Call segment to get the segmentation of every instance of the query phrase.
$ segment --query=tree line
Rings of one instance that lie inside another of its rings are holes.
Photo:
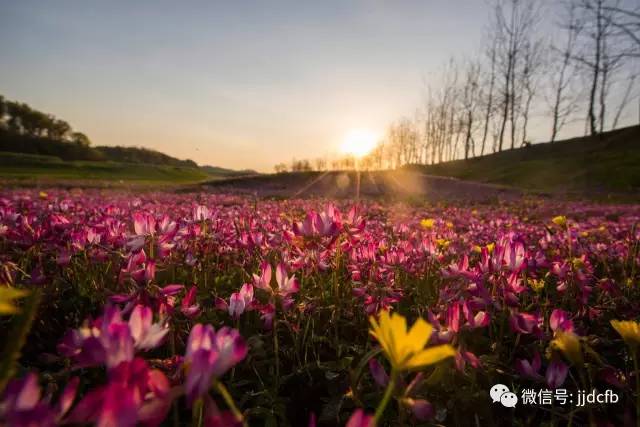
[[[75,143],[84,146],[91,146],[91,141],[84,133],[73,130],[69,123],[54,116],[31,108],[28,104],[15,101],[6,100],[4,96],[0,95],[0,128],[16,134],[41,138],[47,138],[56,141]]]
[[[91,161],[114,161],[118,162],[150,164],[195,168],[199,166],[192,160],[181,160],[157,151],[139,147],[105,146],[92,147],[90,139],[84,133],[73,130],[69,123],[52,115],[37,110],[24,103],[8,100],[0,94],[0,151],[40,155],[54,156],[66,161],[84,160]]]
[[[594,136],[622,125],[634,100],[640,116],[640,100],[638,74],[640,67],[640,4],[634,8],[621,0],[563,0],[546,9],[543,2],[528,0],[493,0],[482,45],[474,57],[450,58],[425,89],[424,101],[412,117],[402,117],[389,125],[385,137],[369,155],[358,161],[360,168],[371,169],[396,168],[406,164],[432,164],[458,159],[466,159],[532,144],[531,131],[535,120],[535,128],[545,127],[549,135],[542,138],[554,143],[570,125],[583,127],[585,135]],[[347,168],[355,159],[346,158],[332,161],[315,161],[318,170]],[[297,160],[292,163],[290,170],[312,169],[315,162]],[[276,171],[289,170],[286,164],[279,164]]]

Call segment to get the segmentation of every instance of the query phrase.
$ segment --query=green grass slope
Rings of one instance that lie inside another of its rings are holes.
[[[535,191],[597,193],[615,192],[630,193],[640,192],[640,125],[608,132],[596,137],[583,137],[550,143],[538,144],[472,159],[447,162],[435,165],[410,165],[405,168],[433,175],[453,177],[466,180],[508,185]]]
[[[107,161],[64,161],[54,156],[36,155],[17,153],[0,152],[0,178],[23,180],[86,180],[163,183],[174,183],[178,184],[199,182],[207,179],[211,179],[211,175],[198,168],[151,164],[141,164]]]

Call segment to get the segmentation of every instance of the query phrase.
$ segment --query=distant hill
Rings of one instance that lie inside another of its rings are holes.
[[[418,171],[425,174],[451,177],[479,182],[508,185],[525,189],[555,192],[601,193],[616,192],[640,194],[640,125],[611,131],[592,137],[580,137],[552,143],[542,143],[466,160],[458,160],[432,165],[409,165],[404,169]]]
[[[114,175],[109,178],[135,179],[136,170],[140,171],[141,179],[145,176],[160,178],[174,176],[176,171],[184,169],[185,173],[178,174],[188,180],[198,180],[209,177],[251,175],[257,172],[248,170],[240,171],[210,166],[200,167],[191,159],[182,160],[157,151],[142,147],[104,146],[91,147],[91,139],[84,134],[73,130],[70,124],[50,114],[39,111],[24,103],[7,100],[0,94],[0,163],[4,170],[0,170],[0,176],[23,176],[21,168],[35,174],[41,173],[46,176],[48,172],[54,173],[54,169],[68,168],[71,176],[76,172],[85,177],[94,175],[89,170],[92,166],[97,171],[111,169]],[[141,165],[171,167],[176,168],[173,174],[166,175],[167,168],[135,168],[130,165]],[[108,161],[110,166],[99,164]],[[64,162],[80,162],[72,165]]]

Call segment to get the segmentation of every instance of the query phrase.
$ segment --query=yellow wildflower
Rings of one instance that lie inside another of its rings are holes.
[[[22,290],[5,286],[0,286],[0,315],[7,315],[14,314],[18,312],[18,308],[13,304],[14,301],[27,295],[29,292]]]
[[[544,280],[534,279],[528,279],[528,283],[531,288],[534,292],[539,293],[545,288],[545,282]]]
[[[450,241],[441,238],[436,240],[437,245],[441,247],[442,249],[446,249],[450,244]]]
[[[552,348],[555,348],[561,351],[566,357],[570,361],[575,365],[581,365],[583,361],[581,343],[579,337],[575,334],[571,332],[556,331],[556,337],[551,343]]]
[[[493,252],[495,248],[495,243],[491,243],[486,246],[488,251],[490,254],[493,253]]]
[[[453,347],[447,344],[425,348],[432,334],[432,326],[420,318],[413,324],[408,332],[406,318],[396,313],[390,315],[388,311],[382,311],[377,321],[372,315],[370,319],[371,327],[370,332],[378,341],[391,365],[393,370],[399,371],[419,369],[455,355]]]
[[[420,222],[420,224],[423,228],[427,229],[431,229],[433,228],[435,224],[435,220],[433,219],[422,219]]]
[[[561,216],[557,216],[552,219],[552,222],[558,226],[563,228],[567,226],[567,220],[566,216],[565,216],[559,215]]]
[[[633,321],[626,321],[612,320],[611,323],[612,326],[618,333],[629,347],[634,348],[638,347],[640,344],[640,323]]]

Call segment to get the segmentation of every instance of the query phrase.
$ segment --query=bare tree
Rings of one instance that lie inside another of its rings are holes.
[[[495,5],[493,18],[490,24],[492,29],[491,40],[495,43],[499,80],[499,86],[501,118],[499,136],[498,151],[502,151],[504,143],[504,138],[508,122],[510,127],[510,147],[514,149],[516,138],[518,117],[523,99],[520,84],[523,80],[518,78],[518,74],[524,70],[523,56],[526,46],[533,44],[532,40],[536,35],[536,29],[540,16],[540,11],[537,2],[519,0],[497,0]]]
[[[576,80],[574,77],[576,72],[572,58],[575,54],[576,44],[576,40],[582,28],[580,21],[576,18],[576,8],[573,3],[569,3],[567,10],[567,23],[562,25],[565,33],[565,43],[561,50],[552,44],[551,49],[554,54],[551,59],[551,63],[556,63],[561,64],[556,68],[552,67],[550,71],[550,85],[553,92],[553,99],[551,107],[552,127],[550,142],[553,143],[561,130],[566,124],[570,116],[577,110],[578,104],[577,90],[571,90],[572,83]]]
[[[618,42],[620,34],[613,24],[615,17],[615,11],[619,8],[620,0],[574,0],[585,29],[579,33],[582,50],[572,57],[576,62],[580,64],[590,80],[587,114],[588,124],[590,134],[594,135],[604,130],[607,108],[607,100],[612,82],[612,76],[622,65],[627,52],[621,48]]]
[[[468,159],[470,155],[475,157],[475,142],[473,136],[474,127],[476,123],[476,113],[479,102],[479,92],[480,66],[478,62],[471,62],[467,64],[460,98],[460,120],[462,128],[464,131],[464,158]]]
[[[480,156],[484,155],[485,147],[488,135],[489,127],[494,110],[494,92],[496,76],[496,41],[494,38],[488,50],[489,68],[488,76],[486,76],[488,88],[484,91],[482,91],[482,96],[484,103],[484,123],[481,144]]]
[[[529,123],[529,118],[532,104],[538,89],[538,85],[540,76],[540,72],[544,64],[543,53],[543,45],[541,40],[535,40],[526,42],[523,51],[523,67],[520,74],[522,97],[523,101],[521,109],[522,111],[522,121],[521,146],[527,142],[527,131]]]

